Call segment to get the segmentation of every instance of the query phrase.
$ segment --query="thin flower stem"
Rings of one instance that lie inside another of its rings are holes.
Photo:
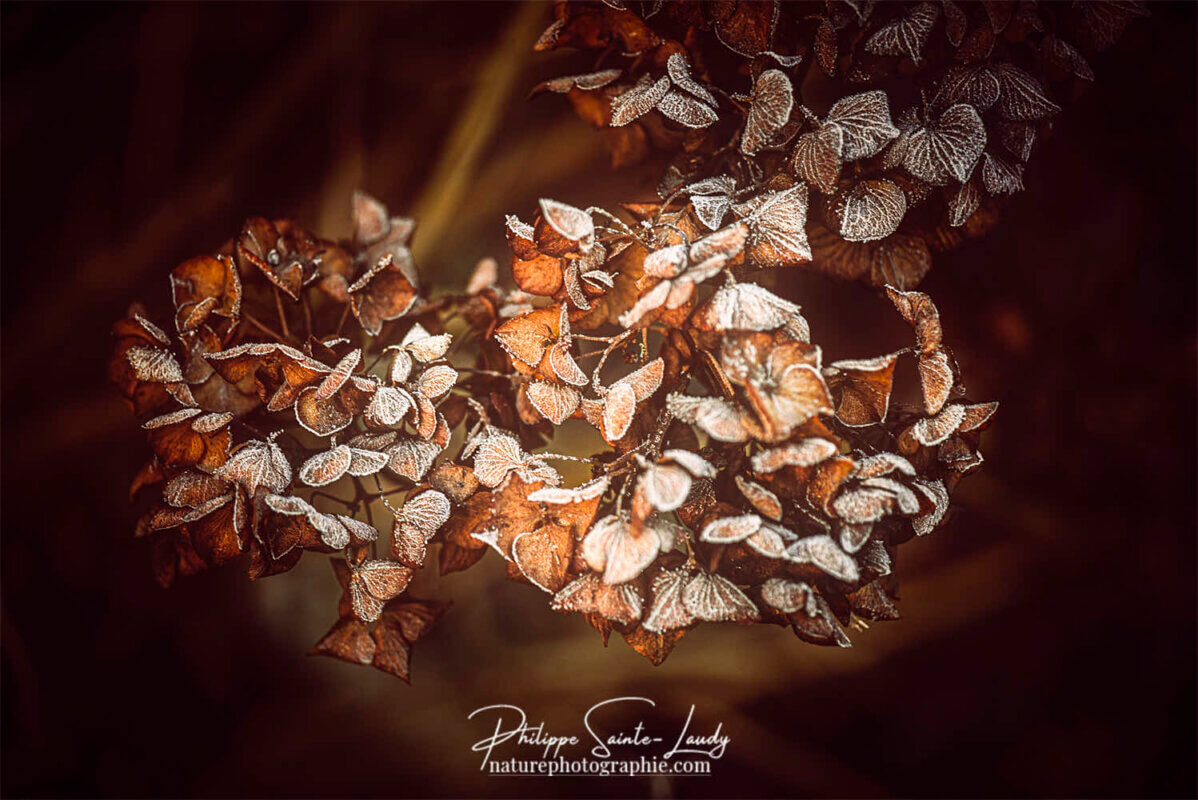
[[[244,320],[260,330],[262,332],[276,340],[290,340],[291,336],[284,336],[260,321],[248,312],[243,311],[242,316]]]
[[[340,336],[344,325],[350,312],[350,306],[347,302],[333,335],[335,337]]]
[[[279,323],[285,337],[290,340],[294,340],[290,333],[287,322],[285,312],[283,307],[279,290],[277,287],[273,287],[274,296]]]
[[[614,350],[636,331],[631,330],[626,330],[609,343],[608,347],[604,350],[599,362],[594,369],[592,376],[592,385],[596,392],[599,392],[600,385],[599,376],[605,364],[607,359]]]

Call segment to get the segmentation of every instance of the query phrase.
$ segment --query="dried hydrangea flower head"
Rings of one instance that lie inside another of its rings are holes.
[[[609,130],[616,163],[635,163],[652,148],[676,153],[652,202],[627,203],[619,213],[550,199],[505,220],[511,273],[485,258],[461,292],[429,297],[408,246],[416,225],[361,192],[353,196],[351,239],[326,241],[285,220],[251,219],[217,251],[184,262],[169,273],[174,311],[160,328],[139,306],[115,324],[110,376],[144,429],[153,455],[133,480],[130,496],[145,506],[135,532],[152,540],[154,571],[161,584],[244,556],[251,580],[288,572],[306,552],[328,554],[343,592],[335,624],[312,651],[408,678],[411,649],[448,607],[409,591],[434,547],[442,574],[468,568],[494,550],[510,577],[543,592],[551,610],[579,614],[607,640],[614,631],[651,662],[660,664],[687,632],[705,621],[788,626],[804,642],[848,646],[847,627],[897,617],[895,550],[943,524],[956,483],[982,464],[979,441],[998,405],[968,399],[932,298],[913,289],[931,266],[931,254],[992,228],[1000,200],[1022,188],[1023,165],[1074,84],[1094,77],[1082,53],[1109,46],[1141,8],[1134,2],[1049,7],[1007,3],[623,3],[560,3],[536,50],[576,46],[602,51],[596,68],[543,83],[537,90],[564,95],[584,118]],[[772,291],[774,276],[797,265],[872,284],[912,332],[884,353],[825,353],[797,303]],[[557,433],[567,423],[593,426],[605,445],[583,455]],[[558,466],[583,463],[591,475],[567,482]],[[896,374],[910,369],[911,392],[896,391]]]

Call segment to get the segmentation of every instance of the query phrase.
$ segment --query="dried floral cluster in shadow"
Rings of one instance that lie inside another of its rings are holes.
[[[633,162],[655,148],[676,151],[655,202],[626,204],[621,214],[544,199],[530,221],[507,217],[514,290],[502,288],[496,262],[483,260],[463,292],[433,295],[422,285],[407,244],[415,226],[364,194],[354,197],[351,241],[321,240],[290,222],[254,218],[216,253],[186,261],[171,272],[175,319],[159,328],[140,307],[119,323],[110,373],[146,430],[154,454],[130,490],[150,503],[137,528],[153,539],[155,572],[162,584],[247,554],[251,580],[289,571],[306,551],[328,553],[344,592],[338,620],[314,651],[408,677],[411,648],[446,608],[404,592],[436,542],[441,573],[468,568],[493,549],[505,560],[509,576],[548,592],[553,610],[580,613],[607,639],[614,630],[655,664],[699,621],[781,624],[813,643],[848,645],[844,625],[897,618],[896,549],[941,523],[958,480],[981,464],[978,442],[997,405],[969,400],[931,298],[912,289],[931,267],[931,254],[992,227],[999,198],[1015,192],[1036,137],[1059,110],[1044,86],[1093,78],[1066,31],[1097,48],[1110,43],[1139,6],[1113,2],[1075,9],[996,3],[963,7],[944,4],[817,4],[812,15],[772,3],[648,4],[638,13],[621,5],[562,4],[537,48],[572,45],[601,51],[595,72],[548,81],[542,88],[566,94],[585,118],[611,128],[617,163]],[[826,362],[798,307],[766,287],[778,269],[803,266],[880,286],[914,335],[887,353]],[[586,458],[541,449],[553,440],[564,449],[571,418],[594,427],[607,446]],[[553,464],[586,463],[592,474],[570,487]]]

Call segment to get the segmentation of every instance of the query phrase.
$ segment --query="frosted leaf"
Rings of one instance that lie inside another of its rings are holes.
[[[629,624],[641,618],[644,603],[634,584],[611,586],[602,583],[597,575],[588,573],[577,578],[558,591],[551,602],[551,608],[556,611],[598,614],[614,622]]]
[[[748,239],[749,231],[748,226],[742,221],[720,229],[693,242],[689,247],[688,258],[692,265],[684,276],[696,282],[705,280],[720,269],[725,262],[735,257],[741,253]]]
[[[303,464],[299,473],[300,479],[305,483],[311,486],[324,486],[334,482],[343,476],[348,469],[352,458],[351,448],[346,445],[340,445],[328,451],[314,455]]]
[[[755,454],[751,461],[754,471],[765,474],[770,474],[788,466],[811,467],[835,455],[840,450],[836,444],[826,439],[812,437],[803,439],[796,443],[790,443]]]
[[[761,587],[762,599],[771,606],[784,613],[788,614],[802,611],[808,616],[815,616],[819,611],[814,592],[805,582],[793,581],[775,577],[768,580]]]
[[[836,416],[842,423],[851,427],[864,427],[885,421],[888,414],[895,364],[900,353],[896,352],[871,359],[837,361],[825,370],[825,374],[837,385],[839,392],[836,408]]]
[[[351,475],[357,477],[363,477],[375,474],[382,470],[390,462],[390,456],[383,452],[373,450],[350,447],[351,459],[346,471]]]
[[[953,373],[947,354],[943,349],[937,349],[931,353],[919,355],[918,370],[926,413],[933,414],[939,412],[948,398],[954,382]]]
[[[782,327],[794,317],[800,314],[800,307],[753,283],[727,284],[717,290],[710,300],[695,316],[697,324],[714,331],[733,330],[771,331]]]
[[[935,416],[922,419],[915,423],[912,429],[912,435],[916,441],[925,446],[933,446],[941,443],[953,433],[957,431],[965,417],[965,406],[958,404],[948,404]]]
[[[531,367],[536,367],[543,357],[546,346],[551,338],[551,332],[547,325],[535,321],[526,316],[521,316],[503,324],[494,332],[494,338],[509,355]]]
[[[394,353],[389,374],[390,381],[394,384],[401,384],[406,382],[410,376],[414,363],[412,356],[406,350],[393,346],[386,349],[394,350]]]
[[[965,12],[952,0],[940,0],[945,16],[945,32],[948,39],[954,47],[959,47],[966,33],[968,21]]]
[[[164,501],[172,506],[195,508],[229,491],[229,484],[222,479],[194,470],[187,470],[174,477],[164,485],[162,496]]]
[[[614,286],[614,278],[608,273],[601,270],[593,270],[585,272],[581,276],[583,281],[596,288],[600,286],[611,288]]]
[[[829,535],[822,534],[801,539],[787,548],[785,558],[796,563],[808,563],[812,564],[830,576],[849,583],[854,583],[860,578],[857,565],[853,558],[844,552]]]
[[[701,398],[692,408],[694,413],[689,413],[690,420],[711,437],[721,442],[744,442],[750,437],[745,422],[745,414],[736,406],[721,398]],[[689,412],[678,413],[675,409],[682,410],[684,401],[676,402],[671,407],[672,412],[681,418],[687,419],[682,415]]]
[[[388,431],[379,433],[367,433],[355,436],[346,443],[352,448],[364,449],[382,451],[391,445],[397,438],[397,433],[393,431]]]
[[[719,518],[707,524],[702,530],[699,537],[701,541],[723,544],[739,542],[756,532],[762,526],[762,520],[757,514],[752,513]]]
[[[518,569],[531,583],[544,591],[553,594],[565,585],[572,546],[572,536],[567,528],[547,527],[539,531],[522,533],[515,538],[512,544],[512,559]]]
[[[233,493],[216,497],[205,502],[183,514],[181,518],[181,523],[187,523],[196,521],[205,517],[233,501]]]
[[[963,475],[979,467],[983,463],[984,459],[980,452],[958,437],[951,437],[939,446],[938,459],[944,465],[946,469]]]
[[[869,52],[878,55],[906,56],[916,63],[921,62],[921,54],[940,11],[937,6],[930,2],[921,2],[902,17],[879,28],[866,42],[865,49]]]
[[[187,420],[201,413],[201,410],[197,408],[184,408],[151,419],[142,424],[143,429],[149,430],[153,430],[182,422]]]
[[[499,542],[499,531],[495,527],[482,531],[470,533],[470,537],[489,546],[502,556],[507,561],[511,561],[510,557],[501,546]]]
[[[662,454],[663,458],[670,459],[681,466],[694,476],[699,477],[715,478],[718,474],[716,468],[699,455],[686,450],[674,449],[667,449]]]
[[[626,125],[654,109],[670,90],[670,79],[663,76],[655,82],[647,75],[643,75],[636,85],[611,100],[611,127],[618,127]]]
[[[892,493],[881,489],[865,488],[857,488],[840,493],[832,503],[833,512],[844,521],[855,524],[862,524],[875,522],[890,514],[893,508],[895,499]]]
[[[811,252],[805,227],[808,207],[808,191],[805,184],[799,184],[790,189],[757,196],[753,202],[753,209],[746,219],[749,225],[746,261],[752,266],[781,267],[804,263],[811,260]]]
[[[638,482],[638,490],[653,509],[663,512],[670,512],[682,506],[691,490],[692,476],[684,469],[674,464],[650,465],[642,474]]]
[[[746,622],[759,620],[760,616],[755,604],[736,586],[721,575],[699,571],[691,578],[683,590],[683,602],[687,610],[697,619],[713,622]]]
[[[410,411],[413,405],[410,395],[406,392],[397,388],[388,386],[381,386],[375,392],[364,413],[365,420],[373,425],[382,426],[391,426],[398,425]]]
[[[931,533],[943,519],[949,507],[949,494],[943,483],[939,480],[931,481],[916,479],[912,484],[933,503],[933,509],[926,514],[912,518],[912,525],[916,534],[922,536]]]
[[[782,558],[787,544],[779,533],[786,529],[764,522],[760,528],[744,540],[744,544],[750,549],[767,558],[778,559]]]
[[[1041,51],[1046,61],[1060,69],[1084,80],[1095,81],[1095,74],[1086,59],[1074,46],[1063,40],[1051,35],[1046,35],[1041,40]]]
[[[534,51],[540,52],[552,49],[555,47],[562,31],[566,26],[568,22],[567,18],[563,17],[554,20],[539,36],[533,47]]]
[[[610,515],[594,523],[582,543],[582,557],[592,570],[603,573],[603,582],[610,585],[624,583],[635,578],[649,566],[658,555],[661,543],[658,537],[648,530],[643,530],[637,535],[633,534],[631,526],[626,518]]]
[[[792,155],[791,165],[793,173],[808,184],[826,194],[834,192],[841,172],[844,151],[845,129],[838,125],[825,124],[816,130],[805,134],[799,138]]]
[[[719,175],[701,180],[687,185],[681,191],[689,195],[728,195],[735,190],[735,180],[727,175]]]
[[[687,248],[686,244],[677,244],[655,250],[647,255],[643,262],[643,268],[646,275],[661,278],[671,278],[683,273],[688,263]]]
[[[566,419],[573,415],[581,401],[581,395],[575,388],[545,381],[534,381],[528,385],[527,390],[528,399],[536,409],[547,419],[559,425]]]
[[[352,200],[353,240],[360,244],[367,244],[375,242],[383,238],[390,230],[390,221],[387,209],[383,204],[370,195],[359,190],[354,190]]]
[[[995,402],[984,403],[964,406],[965,414],[959,426],[959,431],[968,432],[982,428],[990,421],[997,409],[999,404]]]
[[[691,203],[698,218],[702,224],[710,230],[718,229],[732,204],[731,198],[726,195],[699,195],[691,197]]]
[[[264,487],[275,493],[281,493],[291,481],[292,475],[291,468],[283,452],[273,440],[255,440],[247,443],[239,449],[220,467],[213,473],[219,477],[240,484],[253,496],[259,487]]]
[[[899,130],[892,124],[887,95],[883,90],[874,90],[842,98],[833,106],[824,121],[824,126],[835,126],[843,130],[843,160],[849,162],[871,157],[877,153],[889,142],[899,136]]]
[[[438,424],[437,411],[431,400],[421,394],[415,395],[417,412],[416,432],[419,437],[426,440],[431,439],[437,430]]]
[[[445,357],[453,337],[449,334],[441,334],[436,336],[426,336],[410,342],[405,342],[405,348],[419,361],[425,363]]]
[[[578,242],[580,251],[586,253],[594,243],[594,224],[590,215],[586,212],[570,205],[542,197],[539,203],[544,220],[554,230],[567,239]]]
[[[535,231],[532,225],[522,222],[516,215],[506,215],[506,226],[509,231],[520,238],[530,241],[534,241],[534,235]]]
[[[659,101],[656,107],[659,112],[668,118],[689,128],[700,129],[708,127],[718,121],[719,117],[715,110],[708,105],[695,98],[683,93],[671,90]]]
[[[581,369],[571,354],[569,342],[560,342],[549,349],[549,365],[558,378],[574,386],[585,386],[588,382],[588,377]]]
[[[904,320],[914,329],[918,351],[923,354],[930,354],[939,349],[942,342],[942,330],[937,309],[927,293],[912,291],[901,291],[888,286],[885,291]]]
[[[959,227],[965,224],[981,205],[981,194],[975,182],[971,180],[958,187],[956,191],[950,193],[947,204],[949,227]]]
[[[688,610],[683,600],[683,590],[690,581],[690,573],[683,569],[662,571],[654,579],[652,586],[653,601],[642,625],[648,632],[660,634],[687,627],[696,621],[695,615]]]
[[[894,497],[900,513],[906,515],[912,515],[918,513],[920,505],[918,497],[908,486],[893,479],[885,477],[875,477],[867,479],[862,482],[862,487],[880,489],[890,492]]]
[[[1037,128],[1033,123],[1016,122],[1000,120],[997,124],[1000,141],[1009,152],[1025,162],[1029,159],[1037,134]]]
[[[880,577],[891,574],[892,569],[892,562],[890,556],[882,542],[876,540],[872,540],[863,547],[858,556],[861,565]]]
[[[318,436],[328,436],[343,429],[352,423],[353,415],[341,410],[333,400],[320,401],[315,398],[317,387],[308,387],[297,398],[294,408],[295,417],[302,427]]]
[[[992,67],[1000,87],[998,106],[999,113],[1004,119],[1019,121],[1033,121],[1057,114],[1061,111],[1060,107],[1047,98],[1039,81],[1023,70],[1011,64],[999,64]]]
[[[528,500],[557,505],[571,504],[589,501],[602,496],[608,488],[609,480],[605,475],[590,481],[572,489],[549,487],[536,490],[528,495]]]
[[[705,102],[708,106],[716,106],[717,102],[714,96],[703,86],[694,79],[691,74],[691,67],[685,55],[677,52],[671,54],[667,60],[667,72],[674,85]]]
[[[611,388],[627,385],[632,388],[637,402],[644,401],[653,395],[661,385],[664,373],[664,360],[658,357],[630,374],[625,376],[614,383]]]
[[[970,104],[980,113],[989,109],[998,101],[1000,94],[1000,82],[988,65],[979,66],[956,66],[949,68],[941,82],[931,106],[937,109],[945,108],[960,103]]]
[[[513,435],[500,431],[496,431],[486,436],[478,446],[474,456],[474,474],[483,485],[494,489],[501,483],[508,473],[523,466],[528,457]]]
[[[1005,160],[986,151],[983,155],[983,165],[982,174],[983,184],[987,192],[992,195],[1010,195],[1024,189],[1022,177],[1023,165],[1009,163]]]
[[[858,460],[849,477],[859,479],[865,479],[885,476],[897,471],[911,478],[917,474],[915,469],[907,459],[897,454],[883,452]]]
[[[416,529],[427,540],[431,539],[450,517],[451,507],[448,498],[437,490],[428,490],[408,499],[395,517],[395,525]]]
[[[557,93],[566,93],[572,89],[577,88],[584,91],[591,91],[606,86],[619,78],[624,70],[616,68],[591,73],[563,76],[545,81],[535,87],[533,93],[545,90]]]
[[[578,260],[571,259],[566,262],[563,277],[563,281],[569,300],[576,307],[583,310],[590,310],[590,303],[583,290],[579,274],[580,269]],[[598,245],[591,252],[603,246]]]
[[[340,550],[349,545],[351,537],[350,532],[341,522],[336,515],[326,514],[313,509],[307,516],[310,523],[319,532],[322,543],[335,550]]]
[[[135,346],[129,348],[125,354],[128,363],[133,367],[136,377],[140,381],[156,383],[181,383],[184,379],[181,367],[173,354],[168,350],[160,348],[145,346]]]
[[[841,546],[847,553],[857,553],[866,543],[872,534],[873,523],[851,523],[845,522],[840,525],[839,540]]]
[[[1103,50],[1111,46],[1119,39],[1128,23],[1136,16],[1148,16],[1147,4],[1139,0],[1104,0],[1100,2],[1077,3],[1076,7],[1080,9],[1089,36],[1096,49]]]
[[[378,530],[371,525],[367,523],[346,515],[338,514],[334,517],[352,536],[360,542],[372,542],[378,540]]]
[[[614,441],[623,437],[631,425],[636,405],[636,395],[632,386],[628,384],[617,384],[610,387],[603,401],[602,419],[605,436],[610,440]]]
[[[771,143],[778,132],[787,124],[794,106],[793,86],[788,76],[779,70],[771,69],[762,72],[755,82],[740,147],[742,152],[750,156],[755,155]]]
[[[448,365],[441,364],[430,367],[421,374],[416,384],[416,391],[422,396],[431,400],[440,397],[450,391],[456,383],[458,375],[457,371]]]
[[[780,521],[783,513],[781,502],[776,494],[757,483],[740,475],[736,475],[735,480],[736,484],[741,493],[760,514],[775,521]]]
[[[170,339],[164,331],[146,318],[139,314],[133,314],[132,318],[138,323],[143,330],[164,346],[170,346]]]
[[[516,473],[526,483],[543,482],[553,486],[559,486],[562,479],[560,474],[544,461],[530,456],[524,465]]]
[[[390,253],[385,253],[372,263],[368,265],[367,269],[348,287],[347,292],[354,293],[364,290],[370,283],[375,276],[392,266],[394,262],[394,256]]]
[[[211,412],[203,415],[197,418],[192,422],[191,426],[193,430],[199,433],[212,433],[229,424],[232,420],[234,416],[231,412]]]
[[[389,455],[388,469],[400,476],[415,482],[421,481],[436,458],[440,453],[442,448],[434,442],[405,438],[389,446],[385,451]]]
[[[375,560],[367,560],[357,567],[351,567],[351,576],[349,586],[352,607],[356,616],[364,622],[374,622],[381,616],[385,603],[402,593],[407,587],[413,574],[412,570],[395,562]]]
[[[361,349],[355,349],[341,359],[330,374],[317,387],[314,399],[320,401],[328,400],[346,383],[353,372],[361,362],[362,354]]]
[[[972,106],[962,103],[948,108],[935,123],[917,127],[907,137],[906,151],[901,163],[911,175],[935,185],[944,185],[950,177],[960,182],[966,182],[986,143],[986,131],[978,112]]]
[[[890,235],[898,228],[906,211],[907,205],[905,193],[894,183],[883,179],[860,180],[846,193],[838,198],[837,213],[840,218],[840,234],[846,241],[861,242],[878,240]]]

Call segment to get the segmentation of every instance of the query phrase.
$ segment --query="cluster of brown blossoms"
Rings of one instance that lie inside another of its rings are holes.
[[[146,430],[154,456],[135,478],[130,494],[149,504],[136,529],[153,541],[155,571],[161,583],[246,555],[251,580],[288,571],[306,551],[329,554],[344,592],[338,620],[313,651],[408,677],[410,649],[447,607],[405,592],[435,543],[441,573],[466,569],[493,549],[511,577],[543,590],[552,609],[580,614],[607,639],[613,630],[657,664],[689,629],[703,621],[784,624],[807,642],[845,645],[850,622],[896,618],[895,548],[941,524],[957,481],[981,464],[978,442],[997,405],[969,401],[930,297],[908,289],[927,271],[927,239],[908,225],[938,195],[947,230],[975,219],[991,195],[1017,188],[1024,152],[998,152],[990,131],[1018,127],[1030,137],[1056,107],[1024,69],[990,56],[1036,39],[1045,53],[1073,53],[1026,4],[963,9],[947,1],[913,6],[829,3],[821,15],[792,19],[772,3],[684,4],[647,8],[682,37],[671,40],[624,7],[565,4],[539,46],[575,44],[629,54],[630,65],[549,82],[632,141],[662,142],[679,150],[656,201],[625,205],[623,215],[544,199],[531,220],[506,219],[514,290],[503,289],[495,261],[483,260],[462,293],[433,296],[423,290],[407,244],[415,226],[364,194],[354,197],[351,241],[321,240],[289,222],[253,218],[219,251],[184,262],[171,272],[175,319],[161,328],[136,309],[118,324],[110,374]],[[760,284],[800,264],[877,282],[914,335],[891,353],[826,362],[797,305]],[[834,98],[821,118],[795,99],[812,75],[906,76],[916,85],[939,18],[954,52],[970,48],[920,107],[892,117],[890,95],[877,88]],[[711,78],[721,69],[749,78],[744,96],[724,92]],[[584,465],[591,474],[567,486],[567,464]],[[602,437],[601,451],[584,457],[579,444]],[[820,68],[798,81],[804,58]]]
[[[1002,200],[1023,189],[1023,171],[1038,138],[1051,129],[1060,105],[1095,78],[1084,54],[1113,45],[1129,21],[1148,12],[1137,0],[1091,0],[1069,4],[1015,0],[895,2],[864,0],[678,2],[607,0],[603,3],[562,2],[537,45],[540,49],[571,47],[592,51],[591,72],[549,80],[537,89],[565,94],[581,117],[607,133],[614,165],[637,163],[656,151],[673,157],[658,187],[662,198],[686,197],[704,225],[713,231],[730,214],[743,219],[763,189],[796,189],[790,207],[805,235],[795,235],[791,255],[823,273],[879,286],[915,287],[932,266],[932,256],[994,228]]]

